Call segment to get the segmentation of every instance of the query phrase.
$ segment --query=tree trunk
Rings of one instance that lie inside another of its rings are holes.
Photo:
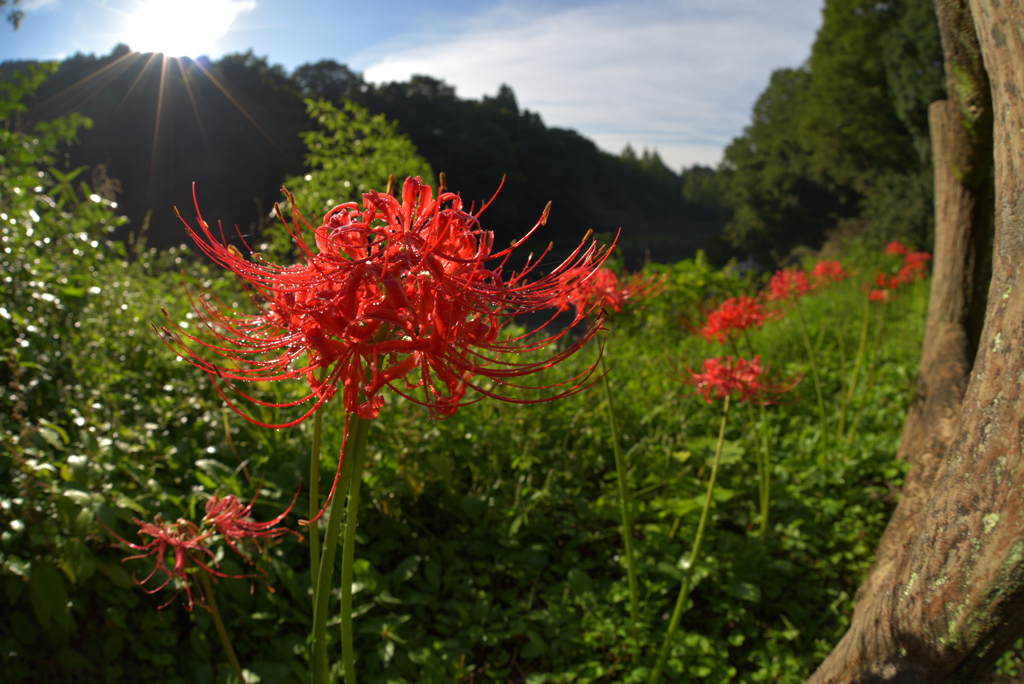
[[[930,490],[957,427],[961,404],[975,357],[984,317],[987,290],[991,277],[992,204],[991,185],[992,151],[992,115],[989,85],[967,0],[939,0],[936,8],[946,60],[948,100],[933,103],[929,110],[935,193],[935,228],[934,265],[927,323],[916,390],[907,415],[897,457],[911,464],[898,504],[876,549],[876,561],[858,592],[854,621],[878,589],[878,580],[900,556],[906,539],[914,532],[916,517],[929,498]]]
[[[950,84],[951,105],[934,105],[930,113],[936,150],[936,265],[918,394],[909,414],[899,454],[913,464],[904,495],[879,547],[879,558],[861,592],[849,632],[809,681],[816,682],[972,682],[988,673],[994,662],[1024,630],[1024,423],[1018,402],[1024,378],[1024,130],[1024,13],[1019,2],[972,0],[969,13],[959,2],[939,2],[938,11]],[[977,70],[970,70],[972,16],[991,88],[995,174],[995,230],[991,280],[982,328],[976,338],[986,269],[983,213],[989,205],[982,181],[987,165],[977,146],[962,147],[957,139],[983,140],[984,97],[979,97]],[[962,402],[963,375],[972,368]]]

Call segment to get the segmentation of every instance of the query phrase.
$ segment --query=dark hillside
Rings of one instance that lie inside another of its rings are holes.
[[[122,46],[103,58],[79,55],[66,59],[30,104],[29,119],[44,120],[75,110],[92,118],[95,125],[81,135],[81,144],[67,151],[69,167],[105,165],[106,174],[119,182],[122,192],[98,187],[94,190],[118,201],[120,209],[132,220],[126,230],[138,231],[148,212],[152,212],[148,237],[152,245],[164,247],[181,242],[184,233],[172,210],[175,205],[187,216],[192,214],[191,185],[194,181],[205,218],[250,231],[276,198],[284,174],[301,170],[303,149],[297,133],[308,126],[298,88],[282,69],[250,54],[228,56],[215,63],[162,59],[160,55],[132,53]],[[264,210],[258,213],[254,198],[258,198]]]
[[[217,61],[165,60],[159,55],[133,53],[121,45],[108,56],[76,55],[64,61],[56,74],[38,91],[21,126],[78,110],[95,123],[67,153],[67,168],[89,166],[95,173],[87,178],[95,191],[115,201],[132,222],[122,232],[137,231],[150,211],[149,243],[162,248],[182,241],[184,233],[173,212],[174,205],[191,216],[191,184],[195,182],[204,217],[253,234],[268,214],[284,177],[302,173],[303,147],[297,134],[313,125],[305,115],[304,97],[349,98],[395,121],[436,171],[446,171],[449,185],[475,203],[491,198],[505,175],[505,186],[485,215],[484,224],[506,242],[532,226],[549,200],[554,202],[552,219],[535,238],[535,250],[551,241],[561,253],[589,230],[612,234],[622,227],[621,245],[630,264],[637,265],[649,254],[654,261],[674,261],[691,255],[725,224],[719,214],[683,197],[685,177],[666,168],[656,153],[610,155],[574,131],[546,127],[538,114],[520,109],[509,86],[480,101],[457,98],[451,85],[420,75],[407,82],[372,86],[343,65],[328,61],[302,66],[292,75],[254,54],[229,55]],[[24,66],[7,62],[0,72]]]

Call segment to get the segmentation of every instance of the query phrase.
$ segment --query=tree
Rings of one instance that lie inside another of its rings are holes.
[[[975,682],[987,675],[996,659],[1024,632],[1024,503],[1024,424],[1020,407],[1024,361],[1024,297],[1020,297],[1024,274],[1024,99],[1024,34],[1024,8],[1018,0],[939,0],[937,6],[950,100],[934,103],[929,111],[935,160],[936,216],[935,272],[916,396],[908,414],[898,455],[912,464],[899,505],[879,543],[877,561],[860,590],[849,630],[809,682]]]
[[[332,60],[322,60],[316,63],[302,65],[295,70],[293,77],[307,97],[335,102],[345,99],[351,99],[366,91],[368,87],[361,75],[351,70],[348,66],[340,64]]]
[[[838,217],[852,215],[856,210],[855,196],[839,188],[819,183],[810,170],[811,157],[802,142],[800,128],[805,112],[811,77],[807,69],[779,69],[771,75],[770,84],[755,103],[751,123],[725,150],[720,179],[724,203],[733,210],[733,217],[724,230],[729,240],[753,253],[763,265],[770,266],[785,258],[795,245],[818,245],[823,238],[824,229]]]
[[[10,0],[10,3],[6,0],[0,0],[0,10],[10,4],[12,9],[7,15],[6,19],[12,26],[15,31],[20,27],[20,23],[24,17],[24,11],[15,8],[20,2],[20,0]]]
[[[897,238],[923,249],[930,245],[932,188],[926,111],[930,102],[943,96],[942,56],[932,0],[826,0],[823,23],[806,64],[800,68],[777,71],[755,105],[751,123],[726,151],[723,178],[724,199],[734,212],[725,234],[733,244],[754,254],[766,267],[786,258],[795,245],[820,246],[829,230],[841,222],[861,228],[876,245]]]
[[[306,100],[308,116],[320,127],[300,134],[307,148],[305,163],[309,170],[305,175],[288,178],[284,185],[293,193],[298,209],[311,225],[317,225],[320,218],[333,207],[342,203],[361,200],[363,192],[369,190],[384,191],[392,173],[400,184],[406,176],[419,176],[423,182],[437,188],[433,171],[406,136],[397,133],[397,124],[388,121],[383,114],[372,115],[368,110],[350,101],[345,101],[339,109],[326,100]],[[291,237],[281,230],[271,230],[277,251],[285,249],[291,244]]]
[[[914,158],[911,140],[897,114],[889,91],[881,39],[899,20],[901,3],[870,0],[827,0],[823,12],[823,24],[815,41],[809,62],[810,78],[800,125],[801,139],[810,156],[810,170],[818,177],[863,193],[871,187],[875,175],[882,169],[902,169]]]

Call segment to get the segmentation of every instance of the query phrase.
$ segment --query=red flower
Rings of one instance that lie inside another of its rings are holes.
[[[926,263],[932,259],[932,255],[927,252],[913,252],[906,255],[904,259],[904,269],[908,269],[916,278],[923,278],[926,274]]]
[[[736,334],[751,328],[761,328],[767,317],[766,313],[758,300],[741,294],[739,297],[726,299],[713,311],[708,315],[706,324],[699,331],[709,343],[713,338],[723,344]]]
[[[869,301],[874,302],[883,302],[888,300],[888,292],[885,290],[876,289],[872,289],[869,294]]]
[[[211,530],[203,531],[190,521],[180,518],[174,523],[165,523],[158,513],[151,524],[134,518],[133,523],[139,526],[139,537],[147,537],[151,540],[140,545],[129,542],[107,528],[111,535],[127,547],[140,553],[124,558],[121,562],[153,556],[155,563],[152,572],[142,580],[132,577],[136,584],[143,587],[160,573],[167,579],[154,588],[143,588],[146,593],[155,594],[175,580],[178,584],[175,593],[168,602],[160,606],[161,609],[173,602],[183,587],[187,596],[187,609],[191,611],[194,604],[191,583],[195,571],[204,571],[218,577],[247,577],[223,574],[216,569],[217,563],[215,554],[205,543],[215,533]],[[199,593],[202,604],[202,590],[200,586]]]
[[[464,212],[459,195],[446,192],[437,197],[416,178],[407,178],[399,201],[388,194],[364,193],[362,210],[353,202],[334,207],[314,231],[315,246],[307,246],[297,211],[289,229],[303,259],[294,266],[278,266],[255,256],[252,261],[214,236],[200,215],[199,230],[187,229],[202,251],[241,279],[260,311],[253,315],[240,314],[205,293],[192,301],[202,326],[216,338],[211,341],[172,325],[164,330],[165,342],[190,363],[210,374],[225,400],[242,415],[219,387],[221,381],[249,400],[262,405],[288,407],[314,400],[302,416],[271,428],[298,424],[340,389],[345,410],[371,419],[385,402],[379,391],[385,386],[441,416],[453,413],[469,388],[487,396],[523,403],[549,400],[581,390],[593,371],[592,367],[554,387],[526,388],[556,390],[555,395],[529,401],[502,395],[494,386],[521,387],[510,380],[551,367],[580,349],[600,327],[595,320],[581,336],[547,358],[533,361],[508,360],[507,354],[529,353],[546,347],[567,334],[564,330],[536,340],[527,335],[502,339],[502,329],[508,318],[551,308],[573,288],[561,281],[568,271],[590,280],[608,252],[583,244],[548,275],[528,282],[539,260],[529,261],[520,272],[505,275],[503,267],[516,245],[492,254],[493,234],[479,228],[478,213]],[[269,381],[306,377],[311,392],[306,396],[284,404],[266,403],[242,393],[234,383]],[[547,210],[527,236],[547,219]],[[204,354],[225,360],[219,363],[206,359]]]
[[[905,256],[908,251],[907,247],[898,241],[891,241],[886,248],[886,254],[888,255]]]
[[[158,592],[174,580],[178,582],[178,589],[173,597],[159,608],[168,606],[184,587],[188,598],[187,607],[190,612],[194,604],[191,582],[194,572],[207,572],[216,577],[229,578],[250,578],[254,575],[228,575],[217,570],[216,555],[209,545],[216,535],[221,535],[227,545],[245,560],[254,565],[253,560],[242,551],[238,545],[248,543],[255,552],[262,553],[265,547],[260,544],[261,540],[274,539],[289,534],[298,534],[288,528],[277,526],[290,512],[297,498],[299,494],[282,514],[268,522],[260,523],[253,521],[250,516],[255,499],[244,507],[233,494],[220,499],[216,494],[206,503],[206,514],[201,527],[186,519],[179,519],[173,523],[165,523],[159,513],[152,523],[134,519],[140,537],[148,537],[150,541],[140,544],[129,542],[108,528],[108,532],[128,548],[142,553],[127,557],[121,562],[148,557],[156,559],[154,569],[145,579],[135,581],[140,586],[147,584],[160,572],[166,579],[156,587],[144,590],[151,594]],[[202,590],[200,586],[200,602],[202,604]],[[260,570],[266,582],[266,573]],[[168,554],[173,557],[169,563]]]
[[[895,276],[889,276],[883,272],[878,272],[874,278],[874,282],[879,288],[883,288],[893,290],[897,288],[899,284]]]
[[[795,268],[787,268],[776,271],[769,281],[767,298],[772,301],[784,301],[797,298],[807,293],[810,288],[806,275],[803,271]]]
[[[771,396],[790,390],[799,382],[799,378],[788,384],[770,384],[766,378],[766,370],[760,366],[759,355],[750,361],[740,358],[734,359],[730,356],[704,359],[701,374],[688,370],[690,377],[686,381],[695,386],[697,393],[701,395],[707,403],[730,396],[739,402],[752,401],[766,405],[772,402]]]
[[[564,273],[561,280],[565,290],[557,305],[562,309],[572,306],[577,311],[574,323],[583,319],[587,314],[596,310],[605,313],[621,313],[628,303],[639,302],[655,296],[664,288],[664,276],[653,275],[646,278],[638,272],[624,278],[621,282],[611,269],[601,268],[595,271],[587,266],[583,266]]]
[[[265,540],[262,546],[260,540],[274,539],[290,534],[299,534],[293,530],[279,525],[289,514],[298,497],[298,491],[292,502],[284,512],[267,522],[255,522],[250,516],[257,497],[247,505],[243,505],[233,494],[220,499],[216,494],[207,501],[204,525],[210,525],[220,534],[231,549],[244,558],[251,561],[235,544],[240,543],[248,543],[253,551],[261,554],[265,548]]]
[[[841,282],[851,275],[844,270],[839,262],[835,260],[823,260],[817,262],[812,270],[811,275],[814,281],[815,287],[821,287],[831,283]]]

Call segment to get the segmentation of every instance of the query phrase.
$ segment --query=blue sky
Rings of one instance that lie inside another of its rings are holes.
[[[807,58],[821,19],[822,0],[521,0],[510,1],[452,0],[443,4],[397,0],[386,3],[316,0],[21,0],[26,16],[18,32],[0,25],[0,60],[61,58],[77,52],[107,54],[120,41],[137,50],[212,56],[250,49],[289,69],[328,57],[364,73],[369,81],[403,80],[416,73],[429,74],[453,84],[462,98],[493,94],[502,82],[515,90],[520,106],[539,112],[547,125],[574,128],[608,151],[617,152],[627,143],[656,150],[675,169],[695,163],[716,164],[724,147],[748,123],[751,107],[775,68],[800,65]]]

